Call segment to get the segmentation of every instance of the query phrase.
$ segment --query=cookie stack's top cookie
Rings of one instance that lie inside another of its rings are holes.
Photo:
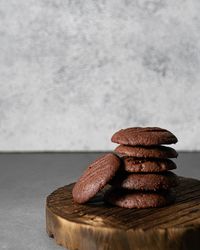
[[[157,127],[133,127],[131,128],[121,129],[112,136],[111,141],[120,144],[125,145],[136,146],[140,145],[147,146],[159,145],[164,144],[172,144],[177,142],[178,141],[174,134],[173,134],[169,131],[168,130]]]
[[[175,158],[179,154],[171,147],[162,146],[161,144],[167,144],[176,143],[177,139],[170,131],[155,127],[141,128],[137,127],[133,128],[122,129],[114,134],[111,141],[120,144],[114,151],[99,158],[90,165],[76,183],[73,189],[72,193],[74,201],[78,203],[85,203],[95,196],[97,192],[104,188],[108,183],[112,186],[105,194],[105,200],[110,203],[119,206],[129,208],[136,208],[157,207],[166,205],[173,201],[174,197],[169,190],[178,184],[178,179],[176,175],[170,171],[176,168],[176,164],[168,158]]]

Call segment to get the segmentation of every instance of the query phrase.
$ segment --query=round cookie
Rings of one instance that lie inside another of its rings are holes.
[[[119,168],[120,166],[120,159],[115,155],[111,153],[104,155],[97,159],[90,165],[88,167],[73,187],[72,194],[74,201],[81,204],[86,202],[96,195],[96,193],[102,189],[111,179],[115,174]]]
[[[147,146],[165,144],[170,144],[175,143],[178,141],[175,135],[169,131],[168,130],[157,127],[134,127],[130,128],[122,129],[118,131],[112,136],[111,141],[119,144],[135,146],[142,145]]]
[[[125,172],[118,172],[118,173],[110,182],[111,185],[115,187],[127,189],[132,190],[149,190],[153,191],[160,190],[167,190],[178,185],[178,177],[173,173],[169,171],[168,171],[164,173],[144,173],[140,174],[136,173],[132,174],[129,174]]]
[[[138,158],[175,158],[179,155],[178,154],[173,148],[164,146],[148,146],[150,147],[138,146],[133,147],[131,146],[119,145],[119,146],[115,148],[114,152],[118,154],[119,156],[123,157],[130,156]]]
[[[175,196],[170,192],[145,192],[129,191],[121,189],[111,188],[105,193],[104,198],[108,203],[124,208],[141,208],[160,207],[168,205],[174,201],[175,200]]]
[[[176,165],[172,160],[168,159],[154,159],[152,158],[148,159],[129,157],[127,157],[123,159],[123,163],[122,165],[124,170],[128,172],[136,172],[134,173],[141,172],[162,172],[170,170],[176,169]]]

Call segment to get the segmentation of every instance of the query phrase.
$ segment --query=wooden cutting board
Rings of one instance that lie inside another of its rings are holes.
[[[177,198],[176,202],[169,206],[161,208],[141,209],[127,209],[111,206],[103,202],[103,192],[99,193],[90,203],[83,205],[74,204],[72,198],[71,192],[74,184],[72,184],[59,188],[47,197],[46,208],[46,229],[49,236],[54,238],[57,244],[61,245],[71,250],[200,250],[200,181],[193,179],[180,177],[180,185],[176,188]]]

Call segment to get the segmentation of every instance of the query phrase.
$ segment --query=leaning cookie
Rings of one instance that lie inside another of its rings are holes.
[[[124,157],[130,156],[140,158],[175,158],[179,155],[178,154],[173,148],[164,146],[151,146],[147,147],[141,146],[136,146],[132,147],[132,146],[119,145],[119,146],[115,148],[114,152],[118,154],[119,156]]]
[[[175,163],[172,160],[168,159],[157,159],[151,158],[147,159],[131,157],[127,157],[122,159],[122,167],[125,171],[129,172],[133,172],[137,173],[138,172],[162,172],[172,170],[177,168]]]
[[[127,190],[114,188],[108,189],[104,196],[104,200],[109,203],[123,208],[151,208],[162,207],[170,204],[174,202],[175,198],[174,194],[170,192],[153,192],[131,191],[131,192]]]
[[[115,187],[127,189],[132,190],[149,190],[154,191],[162,189],[165,190],[169,190],[169,189],[178,185],[178,179],[177,175],[169,171],[162,173],[144,173],[138,174],[140,173],[131,173],[131,174],[124,172],[118,172],[114,178],[110,181],[110,184]]]
[[[175,143],[178,141],[175,135],[173,134],[169,131],[168,130],[157,127],[134,127],[130,128],[122,129],[118,131],[112,136],[111,141],[119,144],[135,146],[141,145],[148,146],[152,145],[169,144]]]
[[[92,163],[86,170],[73,187],[72,194],[74,201],[78,203],[84,203],[88,201],[96,195],[98,191],[100,191],[112,178],[120,167],[120,159],[115,155],[111,153],[109,153],[99,158]]]

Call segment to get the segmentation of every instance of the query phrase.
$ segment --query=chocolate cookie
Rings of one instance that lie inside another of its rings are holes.
[[[151,146],[147,147],[141,146],[137,146],[131,147],[133,146],[118,145],[120,146],[116,147],[114,151],[120,156],[123,157],[129,156],[143,158],[175,158],[179,155],[178,154],[173,148],[164,146]]]
[[[133,190],[151,190],[155,191],[160,189],[164,189],[167,190],[178,185],[178,177],[173,173],[169,171],[166,172],[162,173],[152,173],[130,174],[126,172],[119,172],[116,175],[110,182],[111,185],[116,187]]]
[[[122,165],[124,170],[128,172],[136,172],[134,173],[141,172],[160,172],[176,169],[176,165],[172,160],[168,159],[154,159],[152,158],[148,159],[129,157],[127,157],[123,159],[123,163]]]
[[[104,200],[113,205],[116,205],[123,208],[145,208],[156,207],[160,207],[168,205],[174,201],[175,200],[175,196],[170,192],[145,192],[129,191],[121,189],[111,188],[105,193]]]
[[[73,198],[75,202],[80,203],[84,203],[86,202],[96,195],[96,193],[102,189],[111,179],[115,174],[119,168],[120,166],[120,159],[115,155],[111,153],[110,153],[103,156],[102,156],[96,160],[87,168],[83,174],[76,183],[73,188],[72,193]]]
[[[168,130],[157,127],[133,127],[131,128],[121,129],[112,136],[111,141],[119,144],[135,146],[141,145],[148,146],[152,145],[169,144],[175,143],[178,141],[175,135],[173,134],[169,131]]]

